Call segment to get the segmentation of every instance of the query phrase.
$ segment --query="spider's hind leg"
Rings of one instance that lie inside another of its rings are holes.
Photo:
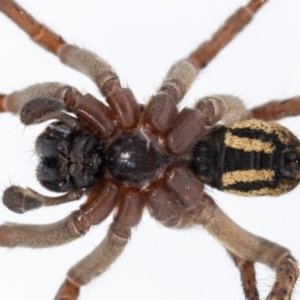
[[[250,115],[244,104],[240,98],[231,95],[221,94],[219,95],[213,95],[209,96],[199,99],[195,106],[197,108],[201,110],[204,114],[207,119],[207,123],[210,125],[222,121],[226,126],[230,125],[235,122],[244,120],[249,118]]]
[[[194,220],[196,224],[200,224],[221,243],[226,249],[235,254],[234,258],[238,257],[237,262],[244,264],[248,262],[247,272],[251,271],[253,267],[251,262],[259,262],[268,266],[276,271],[276,279],[272,289],[267,298],[269,300],[291,300],[293,289],[299,275],[299,269],[296,261],[291,255],[289,250],[277,244],[255,235],[243,229],[236,224],[220,210],[211,197],[205,193],[201,201],[205,201],[205,208],[196,216]],[[254,275],[250,275],[252,288],[247,292],[255,294]],[[242,279],[244,285],[246,275],[242,269]]]
[[[292,116],[296,116],[300,114],[300,96],[296,96],[291,98],[283,100],[276,100],[270,101],[260,106],[254,107],[251,111],[251,117],[254,118],[261,119],[267,121],[278,120],[287,117]]]
[[[241,258],[229,251],[228,252],[232,258],[235,264],[239,269],[240,270],[241,278],[242,283],[245,296],[247,300],[259,300],[259,295],[256,284],[255,271],[254,267],[254,263]]]

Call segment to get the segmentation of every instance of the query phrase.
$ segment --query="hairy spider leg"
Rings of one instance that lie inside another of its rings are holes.
[[[267,298],[269,300],[287,300],[291,299],[293,288],[299,275],[299,269],[296,261],[291,255],[289,250],[277,244],[250,233],[239,226],[234,222],[219,209],[211,197],[204,193],[203,201],[207,201],[201,214],[194,219],[196,224],[200,224],[221,243],[222,243],[229,252],[233,254],[232,256],[240,271],[245,294],[246,298],[253,300],[258,299],[256,296],[257,290],[254,275],[250,275],[253,270],[252,262],[260,262],[276,270],[276,279],[271,291]],[[247,265],[244,269],[240,263]]]
[[[63,63],[88,75],[98,86],[101,92],[106,96],[108,92],[114,89],[120,89],[120,84],[117,76],[110,66],[103,60],[99,58],[91,59],[90,54],[86,54],[84,50],[68,44],[58,35],[37,21],[20,6],[15,2],[11,0],[0,0],[0,10],[5,14],[23,30],[37,43],[60,58]],[[249,23],[253,16],[268,0],[252,0],[245,6],[236,11],[212,37],[211,40],[207,41],[202,44],[184,60],[192,63],[197,72],[208,64],[236,35]],[[194,80],[195,78],[190,78],[184,85],[179,87],[172,79],[170,83],[166,79],[158,92],[175,94],[176,101],[180,101],[190,85]],[[91,64],[91,62],[99,61],[96,66]],[[171,85],[174,84],[175,88]]]
[[[221,243],[228,251],[237,266],[240,270],[244,291],[246,298],[250,300],[259,300],[259,297],[255,279],[254,262],[260,262],[276,270],[276,280],[273,286],[272,290],[267,299],[275,299],[286,300],[290,299],[294,286],[299,275],[299,272],[296,260],[291,255],[289,250],[277,244],[250,233],[239,226],[223,213],[211,197],[204,193],[199,201],[194,205],[188,209],[178,209],[178,207],[170,205],[168,210],[164,210],[160,205],[161,201],[165,196],[163,190],[153,192],[150,190],[147,195],[149,199],[148,203],[150,212],[158,212],[157,214],[153,213],[153,217],[165,226],[186,229],[200,224]]]
[[[291,98],[282,100],[272,100],[262,105],[255,107],[251,110],[251,117],[268,121],[272,121],[279,120],[286,117],[292,116],[296,116],[300,114],[300,96],[296,96]]]

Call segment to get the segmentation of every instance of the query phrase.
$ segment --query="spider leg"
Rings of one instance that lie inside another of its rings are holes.
[[[202,69],[232,40],[233,40],[238,33],[249,23],[254,15],[268,0],[251,0],[247,5],[239,9],[233,14],[229,17],[222,27],[214,34],[210,40],[203,43],[193,52],[188,56],[188,60],[192,62],[197,68]]]
[[[220,242],[225,246],[240,271],[245,294],[247,299],[258,300],[259,298],[255,280],[254,262],[260,262],[276,270],[276,280],[271,292],[267,299],[270,300],[290,300],[295,283],[299,275],[297,263],[288,250],[279,245],[250,233],[240,227],[235,223],[220,210],[212,199],[205,192],[202,196],[200,191],[200,201],[194,202],[189,201],[190,205],[185,207],[178,200],[178,196],[167,188],[165,184],[160,184],[146,189],[144,195],[147,200],[148,208],[152,216],[164,225],[169,227],[182,228],[188,228],[194,225],[201,225]],[[160,204],[164,201],[164,205]]]
[[[66,218],[54,223],[45,225],[39,225],[7,223],[0,226],[0,246],[5,247],[21,247],[40,248],[56,246],[71,242],[86,233],[91,226],[98,224],[106,218],[112,211],[116,204],[116,200],[118,192],[117,186],[111,182],[107,181],[107,182],[99,184],[93,189],[86,201],[80,208],[79,210],[75,211]]]
[[[187,228],[193,226],[192,222],[188,216],[188,213],[184,210],[179,208],[176,202],[176,197],[166,189],[165,185],[160,181],[144,190],[144,195],[147,201],[146,200],[147,207],[150,213],[154,218],[165,226],[169,227],[182,228]]]
[[[5,112],[4,101],[4,99],[6,95],[4,94],[0,94],[0,112]]]
[[[213,36],[210,40],[200,45],[188,58],[198,68],[202,68],[206,66],[241,30],[249,23],[253,16],[268,0],[251,0],[248,4],[235,12]],[[23,30],[38,44],[54,54],[57,55],[64,45],[70,46],[58,35],[40,23],[27,12],[22,7],[12,0],[0,0],[0,10],[5,14]]]
[[[187,58],[180,61],[171,67],[156,95],[152,97],[146,108],[145,117],[145,121],[150,122],[152,127],[159,131],[165,130],[170,124],[174,118],[174,115],[177,113],[176,106],[182,99],[194,81],[200,69],[204,68],[250,21],[255,13],[268,1],[266,0],[252,0],[245,6],[236,11],[212,37],[210,40],[203,43],[192,53]]]
[[[150,126],[152,131],[158,131],[158,135],[165,139],[166,147],[172,152],[176,154],[181,154],[188,150],[193,145],[207,132],[207,125],[211,125],[221,120],[226,125],[249,118],[249,113],[240,99],[230,95],[213,95],[199,100],[196,104],[194,109],[189,109],[185,108],[178,112],[174,99],[175,94],[172,93],[172,89],[177,90],[176,85],[179,88],[186,83],[187,76],[178,76],[171,71],[167,80],[162,84],[169,88],[163,93],[160,92],[151,98],[144,111],[144,123],[146,128]],[[187,67],[183,74],[192,73],[192,66],[187,64]],[[173,116],[167,112],[168,111],[173,111]],[[176,118],[174,121],[174,114]]]
[[[57,222],[45,225],[18,224],[16,223],[6,223],[0,226],[0,247],[9,247],[11,248],[16,247],[43,248],[57,246],[65,244],[70,242],[78,238],[84,234],[90,228],[84,224],[78,224],[78,214],[73,213],[67,217]]]
[[[0,95],[1,106],[2,110],[0,111],[5,111],[10,112],[16,114],[20,114],[22,109],[26,103],[30,102],[32,99],[39,98],[43,98],[62,99],[63,96],[68,88],[72,89],[75,93],[75,89],[60,83],[56,82],[49,82],[45,83],[41,83],[33,85],[21,90],[16,91],[8,95],[3,95],[5,94]],[[61,100],[61,110],[64,106],[64,104]]]
[[[15,2],[11,0],[0,0],[0,10],[5,14],[32,38],[38,44],[59,57],[63,63],[85,74],[93,80],[99,88],[102,93],[107,99],[113,111],[125,125],[127,128],[137,125],[138,121],[139,107],[132,93],[129,89],[122,89],[118,77],[110,65],[101,58],[91,52],[72,45],[67,44],[63,39],[45,26],[41,24],[36,20],[19,5]],[[120,106],[130,109],[125,116],[123,108],[123,114],[120,113]],[[0,111],[3,110],[3,101],[0,97]]]
[[[137,126],[139,122],[139,116],[140,108],[131,90],[127,88],[122,88],[118,76],[110,65],[104,60],[88,50],[82,49],[76,46],[65,44],[67,45],[62,46],[58,54],[59,57],[63,63],[87,75],[98,87],[100,91],[105,98],[110,108],[110,113],[117,123],[119,128],[124,130],[131,129]],[[68,108],[73,111],[75,107],[74,113],[77,114],[77,111],[80,110],[80,105],[84,105],[84,109],[86,112],[89,108],[89,114],[91,115],[95,113],[93,108],[85,103],[81,104],[79,100],[78,102],[68,104]]]
[[[16,114],[19,114],[22,122],[27,125],[40,123],[52,119],[58,119],[68,124],[71,128],[78,129],[81,127],[81,123],[87,126],[90,130],[101,138],[109,136],[115,129],[112,119],[112,112],[106,105],[89,94],[83,95],[74,88],[57,82],[49,82],[30,86],[26,88],[0,98],[0,109]],[[68,111],[72,112],[78,116],[80,122],[75,118],[63,112]],[[124,115],[120,112],[123,119],[126,118],[126,112],[131,113],[130,109],[125,111]]]
[[[147,191],[146,195],[148,208],[151,214],[154,218],[165,226],[180,229],[186,229],[194,226],[193,217],[195,213],[197,214],[201,213],[205,205],[200,200],[191,213],[179,207],[176,203],[176,197],[172,197],[164,187],[160,184]],[[240,270],[244,292],[247,300],[259,300],[259,296],[256,284],[254,266],[252,262],[242,259],[228,250],[230,255],[233,259],[236,265]]]
[[[63,299],[74,300],[78,298],[80,286],[87,284],[89,281],[105,272],[109,267],[120,255],[123,251],[131,235],[131,229],[137,225],[141,219],[143,208],[143,204],[141,197],[137,191],[131,188],[125,188],[120,191],[119,196],[121,200],[117,212],[105,238],[91,253],[80,261],[69,270],[67,278],[59,290],[54,300],[65,300]]]
[[[112,263],[118,258],[123,251],[128,241],[128,238],[123,238],[119,236],[113,232],[109,229],[108,233],[102,242],[88,255],[74,266],[68,273],[67,278],[63,283],[54,299],[57,300],[73,300],[77,299],[79,294],[79,290],[81,286],[86,284],[95,277],[100,276],[103,272],[107,270]]]
[[[201,211],[204,205],[202,201],[199,201],[199,197],[201,198],[204,186],[202,182],[198,180],[190,170],[181,165],[175,166],[168,169],[165,174],[164,178],[157,181],[143,190],[143,195],[146,200],[147,207],[151,215],[158,221],[164,225],[170,227],[183,228],[187,228],[194,225],[191,214]]]
[[[3,194],[3,203],[7,208],[16,213],[22,214],[28,211],[33,210],[39,208],[43,206],[52,206],[61,204],[66,203],[80,199],[84,192],[84,191],[79,189],[70,191],[65,194],[55,197],[45,196],[35,191],[30,188],[23,189],[22,187],[13,185],[6,189]]]
[[[101,58],[91,52],[69,44],[65,43],[63,39],[36,20],[14,1],[10,0],[0,0],[0,10],[21,27],[34,41],[59,57],[63,63],[89,76],[97,85],[102,93],[107,99],[110,106],[120,123],[126,128],[132,128],[138,124],[138,116],[139,108],[131,91],[127,89],[122,89],[118,77],[110,65]],[[253,16],[266,1],[256,0],[252,0],[245,6],[235,12],[213,36],[210,40],[200,45],[188,58],[178,62],[171,68],[157,94],[151,100],[146,110],[145,121],[153,120],[158,120],[156,126],[158,130],[166,129],[177,113],[176,105],[183,97],[195,79],[199,69],[205,67],[210,60],[226,45],[249,23]],[[152,114],[161,111],[161,116],[157,116],[154,119]],[[0,97],[0,110],[4,106]],[[189,118],[190,112],[185,113],[185,118]]]
[[[54,54],[57,55],[64,64],[85,74],[97,85],[101,92],[107,99],[109,105],[119,124],[127,129],[132,128],[138,124],[139,120],[139,107],[132,93],[129,89],[121,87],[118,77],[112,67],[104,60],[93,53],[84,49],[68,44],[59,36],[37,21],[20,6],[15,2],[11,0],[0,0],[0,10],[5,14],[30,36],[34,41]],[[0,97],[0,112],[3,104]]]
[[[47,82],[33,85],[21,90],[12,93],[8,95],[0,95],[0,111],[4,112],[7,111],[15,114],[19,114],[23,124],[28,125],[36,124],[44,122],[48,120],[55,119],[59,120],[67,124],[74,129],[79,129],[81,126],[77,119],[64,112],[68,109],[64,101],[67,93],[68,100],[72,96],[82,97],[82,95],[74,88],[55,82]]]
[[[267,0],[252,0],[245,6],[236,11],[212,37],[210,40],[203,43],[192,53],[187,58],[180,61],[173,65],[167,74],[163,82],[156,95],[151,98],[145,110],[144,122],[149,123],[152,128],[159,132],[165,131],[171,124],[178,112],[176,106],[182,99],[194,81],[199,71],[207,65],[239,32],[249,23],[253,16]],[[199,129],[194,128],[189,130],[189,135],[193,132],[198,133]],[[205,119],[206,114],[201,118]]]
[[[0,0],[0,10],[5,14],[23,30],[37,43],[41,46],[56,55],[61,46],[65,44],[65,41],[59,36],[45,26],[40,24],[29,14],[19,5],[13,0]]]
[[[259,295],[256,284],[255,271],[254,267],[254,263],[243,259],[234,254],[229,251],[228,252],[233,259],[235,265],[239,268],[241,276],[241,279],[245,295],[247,300],[259,300]]]
[[[202,199],[205,203],[204,209],[196,216],[194,220],[196,224],[200,224],[211,234],[224,245],[226,249],[243,260],[251,262],[260,262],[276,270],[276,280],[271,292],[267,299],[270,300],[287,300],[291,299],[293,288],[299,275],[299,271],[296,260],[291,256],[289,250],[279,245],[250,233],[240,227],[235,223],[219,209],[213,200],[207,195],[205,193]]]
[[[203,112],[206,117],[207,121],[206,121],[209,125],[217,123],[218,121],[222,121],[226,125],[230,125],[235,122],[244,120],[249,118],[249,113],[241,99],[237,97],[230,95],[225,95],[213,95],[199,99],[195,106],[197,108]]]
[[[267,102],[267,103],[260,106],[254,107],[251,111],[251,117],[268,121],[281,119],[285,117],[294,116],[296,116],[300,114],[300,96],[296,96],[288,99],[282,100],[275,100]]]

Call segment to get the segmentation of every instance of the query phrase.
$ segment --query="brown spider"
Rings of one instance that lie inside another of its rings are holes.
[[[26,113],[25,115],[25,122],[27,122],[28,118],[26,117]],[[196,214],[200,213],[198,211],[197,210]],[[3,226],[2,229],[3,229],[7,228]],[[195,212],[190,213],[193,215],[194,213]],[[181,191],[182,187],[182,185],[180,188]],[[29,108],[29,113],[31,111]],[[250,298],[253,299],[257,299],[255,298]],[[30,115],[31,117],[31,112]],[[277,298],[280,299],[281,299],[281,298]],[[190,177],[189,179],[191,179]],[[2,2],[3,2],[3,1],[2,0]],[[0,3],[1,3],[1,2],[0,1]],[[23,114],[23,116],[24,116],[24,115]],[[56,117],[57,117],[57,116],[56,115]],[[23,120],[24,120],[24,119],[23,118]],[[181,126],[181,128],[182,128],[182,127]],[[190,128],[190,127],[189,126],[189,128]],[[190,183],[190,180],[189,181]],[[133,185],[133,184],[132,183],[132,185]],[[156,190],[157,192],[157,189]],[[173,190],[173,192],[174,192],[174,191]],[[180,198],[180,197],[179,196],[179,198]],[[152,208],[153,208],[153,207],[152,206]],[[156,216],[157,218],[157,215]],[[169,225],[170,225],[170,224],[169,223]],[[251,266],[250,267],[251,269]],[[73,299],[73,298],[72,297],[72,299]],[[283,299],[284,298],[282,298],[282,299]]]

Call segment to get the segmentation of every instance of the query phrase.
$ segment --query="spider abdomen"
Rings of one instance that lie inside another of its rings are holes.
[[[278,124],[265,122],[258,120],[252,119],[247,121],[237,122],[228,127],[223,126],[214,131],[204,140],[197,143],[194,148],[192,157],[191,166],[195,174],[213,187],[218,189],[237,194],[247,196],[269,195],[276,196],[287,192],[294,188],[299,182],[299,170],[300,148],[299,142],[292,133],[285,128]]]

